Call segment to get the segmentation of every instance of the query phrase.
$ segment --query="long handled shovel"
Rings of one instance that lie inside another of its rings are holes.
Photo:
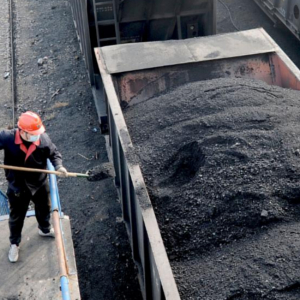
[[[1,165],[0,163],[0,168],[5,169],[20,171],[31,172],[45,173],[50,174],[61,175],[61,173],[57,171],[53,171],[42,169],[38,169],[21,167],[5,165]],[[67,175],[69,177],[79,177],[88,178],[91,177],[87,174],[78,173],[74,173],[68,172]]]

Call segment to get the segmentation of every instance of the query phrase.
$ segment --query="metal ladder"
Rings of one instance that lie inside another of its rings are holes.
[[[95,20],[96,25],[97,41],[99,47],[109,45],[120,44],[120,35],[118,19],[117,6],[116,2],[119,0],[104,1],[106,0],[93,0]],[[114,30],[111,30],[113,26]]]

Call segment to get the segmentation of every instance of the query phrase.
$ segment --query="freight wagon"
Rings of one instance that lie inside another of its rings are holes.
[[[104,85],[108,111],[109,137],[109,150],[116,172],[115,183],[119,192],[123,214],[123,218],[126,225],[132,249],[133,257],[139,271],[139,279],[144,299],[166,299],[175,300],[180,298],[170,265],[152,204],[135,151],[128,128],[125,121],[121,105],[134,101],[139,102],[164,92],[170,89],[192,82],[221,78],[249,78],[261,80],[268,84],[296,90],[300,90],[300,72],[287,56],[262,28],[247,31],[214,36],[175,41],[170,41],[119,45],[94,49]]]
[[[291,33],[295,35],[297,39],[300,39],[300,0],[293,0],[289,1],[285,0],[254,0],[269,18],[273,21],[276,26],[284,26],[289,29]]]
[[[93,50],[94,47],[100,47],[117,44],[132,43],[176,39],[182,39],[202,36],[211,35],[216,33],[216,0],[190,0],[186,1],[178,0],[155,0],[151,1],[145,0],[113,0],[109,1],[99,0],[70,0],[75,25],[82,52],[84,56],[85,62],[93,92],[101,129],[105,131],[107,127],[107,110],[103,96],[103,86],[101,81],[97,64]]]

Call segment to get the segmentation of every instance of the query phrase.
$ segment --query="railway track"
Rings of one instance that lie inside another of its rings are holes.
[[[11,72],[10,76],[11,80],[11,94],[12,114],[12,118],[11,125],[13,129],[15,127],[16,117],[17,108],[16,85],[16,73],[15,52],[15,39],[14,32],[15,34],[14,21],[14,4],[13,0],[9,0],[9,17],[10,23],[9,21],[10,29],[9,27],[10,35],[10,66]]]

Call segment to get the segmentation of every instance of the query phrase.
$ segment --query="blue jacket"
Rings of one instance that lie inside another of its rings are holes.
[[[62,157],[61,155],[46,133],[43,133],[40,137],[39,141],[32,143],[26,143],[22,140],[18,129],[11,130],[6,130],[0,131],[0,150],[4,150],[4,164],[7,165],[41,169],[47,169],[47,159],[50,159],[56,170],[57,169],[62,166]],[[44,185],[47,181],[47,174],[41,173],[26,172],[10,170],[5,170],[5,175],[8,182],[8,188],[14,191],[14,193],[18,193],[27,187],[31,192],[33,196],[38,189]],[[30,145],[27,149],[25,144]]]

